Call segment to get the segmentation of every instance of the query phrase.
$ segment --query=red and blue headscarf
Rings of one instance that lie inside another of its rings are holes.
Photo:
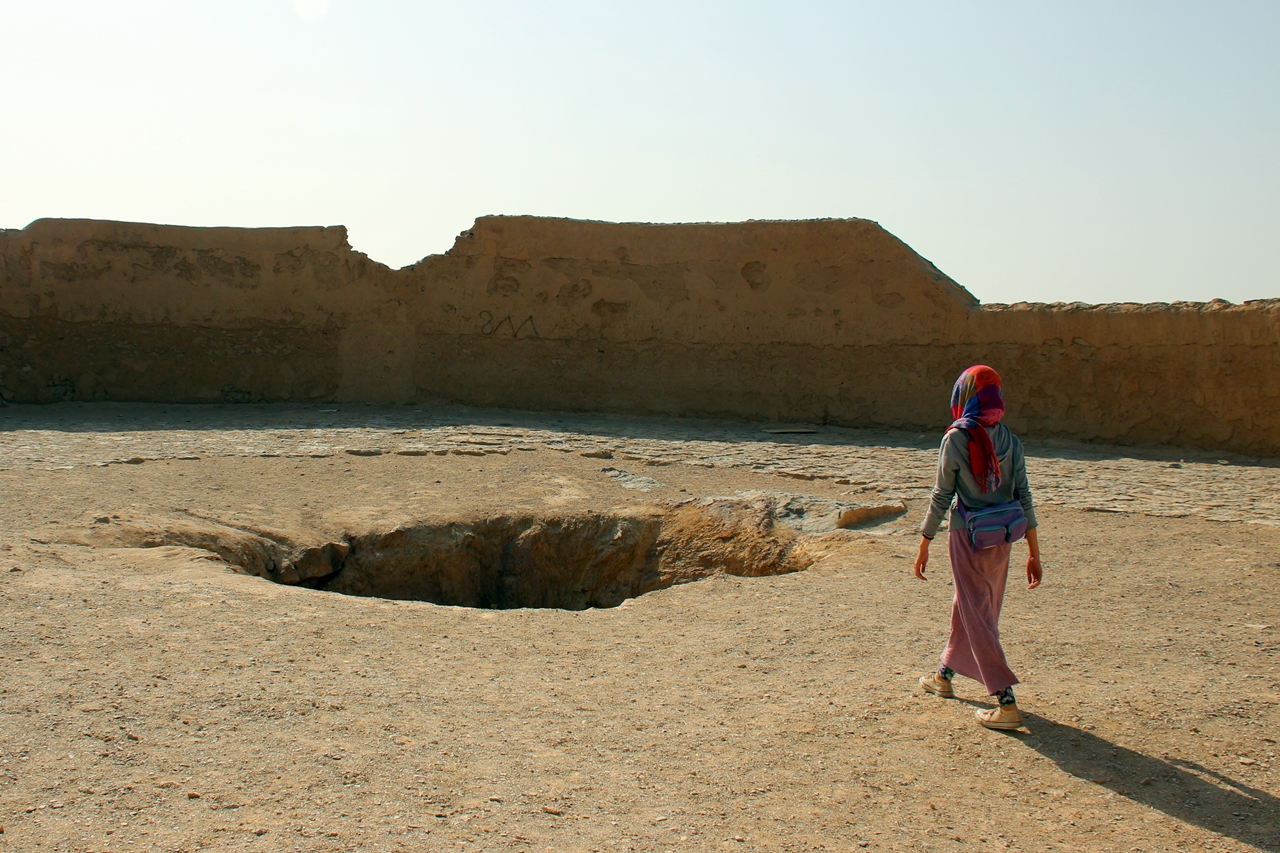
[[[975,365],[965,370],[955,382],[951,399],[951,410],[954,420],[949,429],[964,429],[969,435],[969,452],[971,470],[982,494],[998,488],[1001,479],[999,461],[995,453],[992,441],[985,428],[995,426],[1003,417],[1005,409],[1001,391],[1001,379],[994,369],[984,365]]]

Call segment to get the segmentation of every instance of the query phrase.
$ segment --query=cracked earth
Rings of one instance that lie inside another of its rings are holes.
[[[1002,628],[1028,726],[1014,735],[975,727],[971,709],[988,704],[979,685],[961,680],[955,702],[920,695],[915,677],[933,666],[945,638],[951,592],[940,547],[927,584],[910,577],[915,534],[931,484],[938,437],[888,431],[424,407],[65,405],[0,408],[0,669],[0,850],[1054,850],[1280,850],[1280,778],[1276,770],[1280,640],[1280,469],[1272,459],[1024,440],[1041,522],[1047,581],[1033,593],[1018,581],[1019,545]],[[746,492],[795,494],[840,505],[899,504],[907,509],[851,528],[806,532],[807,570],[768,577],[715,576],[650,592],[608,609],[470,609],[285,586],[241,573],[209,551],[186,546],[125,547],[83,535],[140,515],[155,520],[196,514],[229,524],[331,535],[368,526],[513,513],[614,511]]]

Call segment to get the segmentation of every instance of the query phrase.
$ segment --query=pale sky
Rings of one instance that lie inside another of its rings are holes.
[[[195,225],[346,224],[354,247],[395,268],[444,250],[480,214],[532,214],[621,221],[724,221],[857,216],[878,221],[986,302],[1232,300],[1280,297],[1275,251],[1280,244],[1280,2],[803,2],[652,2],[528,2],[352,0],[0,0],[0,227],[18,228],[39,217],[83,217]]]

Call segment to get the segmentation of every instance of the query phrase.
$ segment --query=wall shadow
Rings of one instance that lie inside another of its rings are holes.
[[[68,403],[0,405],[0,431],[25,430],[78,433],[183,429],[194,431],[241,429],[427,428],[455,426],[512,427],[591,434],[606,438],[644,438],[671,441],[725,441],[862,449],[894,448],[936,452],[944,429],[928,431],[796,424],[794,433],[774,423],[736,419],[521,410],[472,407],[459,404],[269,403]],[[1280,467],[1280,458],[1253,457],[1225,451],[1153,446],[1125,446],[1023,436],[1029,457],[1096,461],[1131,459],[1172,463],[1184,461],[1214,464],[1220,459],[1254,467]]]
[[[1132,801],[1157,810],[1176,819],[1268,851],[1280,851],[1280,798],[1192,761],[1156,758],[1130,750],[1089,732],[1023,712],[1030,735],[1009,734],[1074,777],[1104,787]]]

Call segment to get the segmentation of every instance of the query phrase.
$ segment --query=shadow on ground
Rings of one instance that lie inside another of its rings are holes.
[[[936,451],[946,426],[943,420],[931,430],[844,427],[833,425],[789,425],[726,419],[474,408],[456,404],[410,405],[337,403],[307,405],[280,403],[209,404],[72,402],[49,404],[18,404],[0,408],[0,432],[15,430],[44,430],[67,433],[166,430],[234,430],[391,428],[424,429],[465,426],[487,428],[508,427],[594,435],[602,438],[746,442],[809,446],[898,449]],[[1215,462],[1221,458],[1256,467],[1280,467],[1280,459],[1256,458],[1220,451],[1170,447],[1130,447],[1025,436],[1029,456],[1094,461],[1128,458],[1162,462]]]
[[[1057,764],[1065,773],[1108,789],[1139,804],[1157,810],[1173,818],[1269,851],[1280,851],[1280,798],[1188,760],[1155,758],[1128,749],[1088,732],[1032,714],[1025,714],[1026,725],[1032,734],[1015,735],[1021,742]]]

